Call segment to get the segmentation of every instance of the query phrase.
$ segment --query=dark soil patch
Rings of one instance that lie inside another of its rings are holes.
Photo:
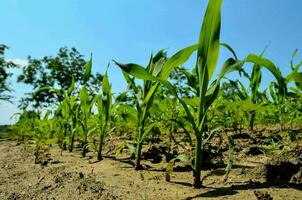
[[[256,156],[254,155],[260,155],[264,153],[264,151],[261,147],[257,146],[251,146],[250,148],[249,146],[247,153],[245,154],[250,155]]]
[[[267,192],[255,191],[254,190],[254,194],[258,200],[273,200],[273,199],[270,194],[266,191]]]
[[[234,135],[233,138],[234,139],[251,139],[251,136],[247,133],[238,133]]]
[[[290,151],[274,157],[265,165],[266,175],[266,180],[268,183],[277,184],[287,183],[300,184],[302,183],[302,149],[301,145],[296,147]]]
[[[165,157],[167,162],[176,157],[178,154],[177,150],[174,150],[171,152],[168,151],[168,147],[159,145],[161,146],[152,146],[142,152],[142,157],[143,159],[151,161],[151,163],[155,163],[154,164],[162,162],[163,158],[164,157]]]

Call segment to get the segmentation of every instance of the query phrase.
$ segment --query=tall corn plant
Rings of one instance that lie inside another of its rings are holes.
[[[221,14],[221,10],[222,0],[209,0],[200,33],[198,44],[192,45],[179,51],[168,59],[165,63],[161,72],[155,76],[140,66],[132,63],[126,64],[116,63],[122,70],[138,78],[151,81],[157,81],[157,83],[151,86],[150,91],[156,89],[160,83],[169,89],[170,93],[175,96],[183,107],[186,113],[188,122],[191,124],[195,136],[194,163],[193,169],[194,187],[199,188],[201,187],[201,181],[200,177],[201,173],[202,151],[205,144],[212,138],[215,131],[208,131],[206,126],[207,122],[207,112],[211,105],[215,100],[217,98],[220,87],[220,82],[228,73],[241,69],[245,62],[249,62],[263,66],[270,70],[277,79],[278,83],[280,83],[280,90],[284,90],[284,79],[280,76],[280,72],[270,60],[261,57],[254,54],[250,54],[243,60],[238,60],[234,50],[226,44],[221,44],[219,41],[220,36]],[[196,75],[196,80],[192,76],[192,83],[196,89],[196,96],[192,99],[191,103],[180,98],[179,97],[174,86],[167,80],[173,68],[177,67],[185,63],[196,50],[197,52],[197,56],[195,68],[193,70]],[[216,79],[212,81],[218,58],[220,45],[228,49],[233,54],[234,58],[230,58],[225,61]]]
[[[80,112],[81,116],[79,120],[80,123],[82,127],[83,133],[83,138],[84,140],[82,144],[82,156],[85,157],[88,149],[88,136],[90,132],[89,129],[88,125],[88,121],[90,117],[92,114],[92,108],[95,102],[95,98],[90,96],[87,87],[87,81],[88,81],[91,74],[92,62],[92,58],[90,58],[85,67],[85,70],[83,78],[83,85],[80,91]]]
[[[212,134],[207,134],[206,126],[206,115],[209,108],[217,96],[219,90],[220,80],[228,73],[241,68],[244,62],[233,58],[229,58],[224,64],[219,74],[217,79],[210,84],[218,59],[220,42],[219,43],[220,31],[220,13],[222,2],[222,0],[210,0],[205,14],[199,38],[199,43],[188,47],[181,50],[166,61],[161,72],[161,73],[155,76],[150,73],[142,67],[134,64],[123,64],[117,63],[120,68],[133,76],[146,80],[157,81],[157,84],[151,85],[151,90],[155,90],[159,83],[163,83],[179,101],[186,111],[187,119],[193,128],[195,137],[195,151],[193,172],[194,182],[194,188],[201,188],[201,181],[200,177],[201,173],[202,153],[203,147],[208,140],[212,137]],[[181,65],[187,61],[192,54],[192,53],[197,50],[197,57],[195,69],[197,76],[197,86],[198,88],[196,97],[197,105],[197,109],[191,109],[184,100],[178,97],[176,90],[167,80],[173,68]],[[230,46],[224,45],[229,49]]]
[[[106,137],[106,130],[108,126],[110,118],[110,115],[112,103],[112,97],[110,84],[108,79],[107,70],[103,78],[102,85],[102,94],[98,95],[97,98],[98,118],[98,122],[100,130],[99,139],[99,144],[98,153],[98,157],[97,155],[98,160],[102,160],[102,149],[105,137]]]
[[[135,165],[136,170],[141,169],[140,160],[141,154],[142,144],[152,129],[154,125],[152,124],[147,127],[147,121],[150,113],[149,112],[151,106],[152,106],[155,94],[159,86],[160,85],[153,80],[149,79],[144,80],[142,88],[137,86],[135,82],[134,78],[130,77],[129,74],[135,77],[137,77],[135,73],[133,75],[131,68],[136,68],[142,71],[155,77],[159,76],[163,69],[164,64],[166,60],[166,55],[164,51],[160,51],[154,56],[152,55],[148,64],[146,68],[140,66],[136,64],[130,64],[126,66],[115,61],[114,62],[123,69],[123,74],[128,84],[130,89],[131,89],[135,96],[135,105],[137,113],[137,117],[138,121],[137,123],[138,133],[136,139]]]

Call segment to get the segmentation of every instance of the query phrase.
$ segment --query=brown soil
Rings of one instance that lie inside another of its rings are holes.
[[[153,158],[142,162],[148,169],[139,171],[135,171],[131,165],[131,160],[124,158],[106,158],[98,163],[95,153],[89,152],[87,158],[81,158],[79,150],[72,153],[62,151],[56,146],[51,147],[45,154],[43,158],[39,164],[34,164],[34,151],[32,146],[16,145],[16,142],[10,141],[0,141],[0,199],[74,199],[158,199],[235,199],[272,199],[276,200],[291,199],[297,200],[302,198],[302,189],[301,185],[277,184],[270,186],[265,182],[266,178],[266,174],[259,173],[269,159],[263,154],[256,155],[244,154],[238,156],[235,161],[235,165],[230,174],[228,181],[224,184],[223,169],[215,169],[202,171],[204,189],[194,189],[191,184],[192,182],[192,171],[174,172],[171,176],[171,182],[166,182],[164,169],[165,165],[165,159],[154,161],[153,156],[147,155]]]

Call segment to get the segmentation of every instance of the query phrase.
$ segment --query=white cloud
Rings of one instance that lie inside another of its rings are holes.
[[[7,59],[7,61],[10,61],[18,65],[22,66],[26,66],[28,63],[29,62],[25,59],[19,58],[14,58],[12,59]]]

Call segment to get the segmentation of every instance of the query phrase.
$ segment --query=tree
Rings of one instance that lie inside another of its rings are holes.
[[[13,97],[11,95],[7,94],[7,92],[11,92],[12,90],[8,85],[7,81],[8,79],[12,74],[7,71],[7,69],[14,67],[16,67],[16,66],[13,62],[9,61],[6,61],[4,56],[5,52],[8,48],[8,46],[1,44],[0,45],[0,101],[11,101],[9,100]]]
[[[22,98],[20,107],[25,108],[31,105],[35,108],[46,107],[58,102],[62,102],[64,98],[63,96],[51,90],[38,90],[45,87],[54,87],[60,89],[67,90],[71,84],[73,77],[75,81],[75,88],[74,92],[77,93],[78,91],[84,76],[86,60],[85,60],[83,55],[75,48],[68,49],[64,47],[59,49],[58,54],[54,57],[50,56],[46,56],[40,59],[35,59],[29,56],[28,59],[28,65],[23,68],[23,73],[18,76],[18,82],[22,82],[32,86],[34,91],[40,91],[36,92],[28,93],[26,97]],[[96,75],[91,75],[91,78],[87,84],[91,90],[95,90],[101,86],[102,75],[97,73]]]

